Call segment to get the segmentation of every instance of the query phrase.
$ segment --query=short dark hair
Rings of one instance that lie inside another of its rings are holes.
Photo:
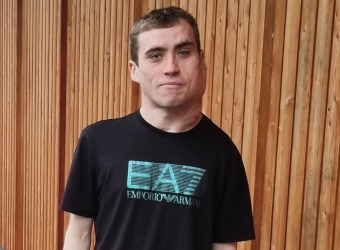
[[[200,42],[200,37],[197,22],[195,18],[188,12],[178,7],[171,6],[166,8],[152,10],[137,21],[132,28],[129,36],[130,48],[131,59],[138,65],[138,37],[140,33],[151,30],[151,29],[156,28],[170,27],[181,20],[183,20],[189,23],[193,30],[195,38],[198,51],[202,50],[201,49]]]

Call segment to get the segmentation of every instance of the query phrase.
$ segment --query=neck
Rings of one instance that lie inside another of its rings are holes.
[[[161,108],[148,110],[142,105],[140,109],[140,112],[142,116],[148,123],[157,128],[164,131],[174,133],[178,133],[187,131],[192,129],[198,124],[202,117],[201,109],[201,105],[197,105],[188,110],[174,109],[165,109]]]

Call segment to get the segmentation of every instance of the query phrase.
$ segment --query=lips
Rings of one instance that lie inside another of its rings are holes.
[[[169,87],[179,87],[183,85],[181,82],[173,81],[169,82],[166,82],[161,84],[160,86]]]

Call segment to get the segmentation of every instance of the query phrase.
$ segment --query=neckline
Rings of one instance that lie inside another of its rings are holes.
[[[194,127],[189,130],[182,132],[168,132],[160,129],[152,125],[145,120],[142,116],[140,112],[140,109],[138,109],[135,113],[134,117],[136,118],[137,122],[143,126],[143,127],[152,132],[163,136],[168,136],[172,137],[185,136],[193,133],[201,127],[204,122],[204,121],[206,118],[206,116],[202,113],[201,112],[202,116],[200,120]]]

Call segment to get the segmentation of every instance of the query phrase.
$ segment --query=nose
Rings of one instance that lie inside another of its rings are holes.
[[[164,68],[164,74],[170,76],[177,75],[179,72],[179,67],[178,62],[176,56],[172,55],[170,57],[170,55],[166,58]]]

